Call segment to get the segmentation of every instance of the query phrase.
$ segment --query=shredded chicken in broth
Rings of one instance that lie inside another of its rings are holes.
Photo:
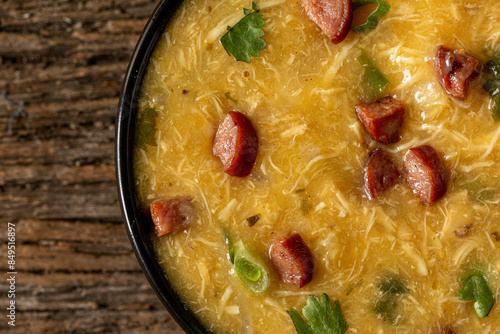
[[[309,295],[326,295],[339,303],[350,333],[500,333],[500,304],[497,300],[481,317],[473,305],[482,302],[476,292],[471,301],[464,297],[467,280],[475,275],[487,286],[490,301],[498,299],[500,272],[500,125],[492,117],[491,98],[482,86],[488,79],[485,62],[500,55],[500,3],[496,0],[387,0],[391,8],[372,31],[350,31],[342,42],[335,44],[310,18],[299,0],[263,0],[255,2],[262,16],[265,46],[249,63],[234,60],[220,43],[222,35],[244,17],[243,8],[253,8],[249,0],[185,0],[161,39],[150,62],[139,101],[139,114],[153,113],[147,125],[156,129],[153,140],[137,143],[134,166],[139,197],[145,208],[156,202],[179,199],[168,207],[155,207],[155,212],[181,212],[181,227],[154,239],[156,254],[167,275],[187,305],[214,333],[297,333],[288,311],[295,310],[301,315]],[[225,172],[225,165],[214,153],[214,136],[230,111],[245,115],[255,129],[258,151],[249,176],[232,176]],[[395,139],[386,144],[372,139],[357,115],[356,106],[389,96],[404,104],[404,118]],[[312,271],[312,279],[290,283],[272,259],[271,245],[288,232],[298,233],[315,262],[299,268]],[[449,96],[436,72],[436,50],[443,45],[456,57],[469,56],[480,62],[470,77],[465,99]],[[239,242],[261,259],[270,276],[265,291],[252,291],[239,279],[229,255],[228,241]],[[430,146],[440,168],[437,172],[425,150],[411,151],[425,177],[432,187],[440,175],[445,187],[427,202],[417,194],[405,160],[411,149]],[[379,161],[392,161],[395,182],[383,187],[383,192],[366,192],[365,166],[376,149],[385,152]],[[390,82],[375,99],[363,89],[364,68],[357,58],[363,53]],[[358,9],[354,13],[353,26],[359,22]]]

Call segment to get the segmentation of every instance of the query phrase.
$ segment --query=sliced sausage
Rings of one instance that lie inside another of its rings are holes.
[[[406,154],[404,160],[404,166],[407,181],[414,194],[426,205],[431,205],[445,194],[447,190],[448,177],[447,172],[443,164],[435,150],[431,146],[425,145],[410,149]]]
[[[439,83],[447,94],[458,100],[463,101],[467,98],[467,93],[469,81],[475,78],[479,73],[479,61],[475,58],[467,55],[461,50],[451,50],[441,45],[437,48],[435,60],[435,69]]]
[[[220,125],[215,136],[213,144],[213,154],[219,158],[222,162],[226,173],[232,176],[243,177],[249,175],[256,159],[258,150],[258,137],[250,121],[246,116],[239,112],[231,111],[228,114]]]
[[[399,173],[396,167],[387,154],[379,149],[372,154],[365,167],[364,172],[364,190],[370,200],[372,200],[379,196],[380,194],[397,183],[399,179]]]
[[[337,44],[344,40],[349,32],[352,22],[352,4],[351,0],[301,0],[301,4],[309,18],[318,25],[319,28],[331,39],[332,43]]]
[[[191,198],[187,197],[180,197],[165,201],[153,202],[150,206],[150,211],[154,226],[155,232],[157,236],[162,236],[170,233],[179,231],[184,229],[195,220],[196,214],[195,208]]]
[[[292,284],[300,288],[302,287],[311,281],[314,268],[314,261],[310,250],[298,233],[292,232],[288,232],[275,241],[272,246],[270,253],[270,256],[280,275],[284,282]]]
[[[355,110],[358,118],[371,138],[381,143],[386,144],[392,143],[399,140],[399,131],[404,119],[405,109],[402,102],[390,96],[388,96],[371,103],[362,103],[355,106]]]

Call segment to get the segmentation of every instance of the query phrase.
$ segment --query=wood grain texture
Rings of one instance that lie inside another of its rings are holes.
[[[7,89],[9,100],[25,102],[26,110],[33,118],[29,124],[22,118],[14,118],[12,135],[7,135],[9,118],[17,107],[0,100],[0,227],[1,260],[0,304],[4,310],[8,302],[7,295],[7,223],[14,223],[16,227],[16,327],[9,326],[5,310],[1,312],[0,333],[183,333],[158,300],[137,263],[124,228],[118,202],[114,166],[114,143],[116,110],[124,73],[138,37],[158,1],[146,0],[5,0],[0,2],[0,91]]]

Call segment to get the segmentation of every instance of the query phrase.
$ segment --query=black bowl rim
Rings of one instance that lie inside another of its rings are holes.
[[[154,291],[174,319],[186,333],[195,334],[205,334],[209,333],[195,314],[182,303],[178,294],[171,286],[155,256],[151,241],[151,228],[140,224],[144,219],[136,196],[132,162],[133,154],[133,141],[135,118],[137,111],[137,102],[146,70],[151,56],[167,25],[183,0],[162,0],[155,8],[144,29],[137,43],[129,64],[125,77],[118,106],[118,110],[116,122],[116,149],[115,154],[116,174],[119,200],[126,227],[127,233],[139,263]]]

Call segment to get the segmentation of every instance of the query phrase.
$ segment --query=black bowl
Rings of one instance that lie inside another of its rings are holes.
[[[168,23],[183,0],[163,0],[158,4],[146,25],[133,53],[125,78],[119,102],[116,129],[116,170],[119,198],[129,238],[138,260],[150,284],[160,299],[177,323],[188,333],[208,333],[207,329],[203,326],[197,317],[182,303],[180,298],[165,276],[157,260],[153,249],[152,238],[151,218],[145,214],[137,199],[134,180],[132,159],[133,155],[134,133],[137,110],[137,103],[143,80],[151,56]]]

